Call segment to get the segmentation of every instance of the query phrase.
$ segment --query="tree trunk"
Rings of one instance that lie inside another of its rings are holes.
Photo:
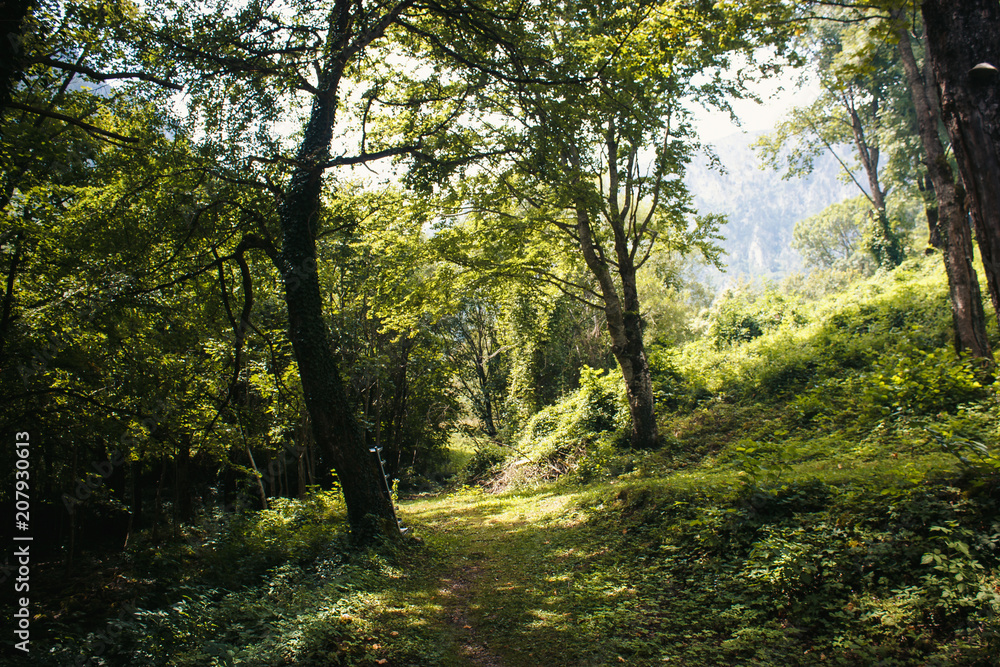
[[[368,452],[363,434],[355,419],[332,348],[327,324],[324,319],[317,269],[315,241],[320,212],[323,177],[328,162],[338,100],[337,95],[350,40],[351,3],[339,0],[332,12],[326,60],[293,171],[279,210],[282,238],[281,255],[290,338],[298,367],[315,442],[336,473],[345,498],[350,526],[356,541],[365,542],[379,535],[393,537],[400,535],[392,502],[374,456]]]
[[[936,191],[928,173],[917,178],[918,188],[923,199],[925,215],[928,227],[928,248],[925,248],[925,254],[931,254],[933,249],[944,250],[944,242],[941,235],[939,208]]]
[[[263,485],[262,476],[255,462],[250,446],[244,439],[244,446],[251,468],[255,474],[254,476],[261,504],[261,509],[266,510],[270,508],[267,500],[267,494]]]
[[[1000,67],[1000,4],[995,0],[923,0],[922,11],[928,42],[928,54],[940,90],[942,119],[948,132],[966,193],[969,209],[972,215],[992,301],[996,314],[1000,319],[1000,76],[995,68]]]
[[[640,309],[636,288],[635,272],[633,268],[629,273],[622,272],[624,308],[621,325],[624,335],[617,339],[613,336],[612,350],[621,368],[626,382],[627,394],[633,426],[631,440],[633,448],[651,449],[659,446],[659,437],[655,414],[655,403],[650,372],[645,354]]]
[[[939,239],[948,278],[955,333],[955,346],[958,353],[968,350],[974,357],[992,359],[990,344],[986,334],[986,324],[978,278],[972,262],[972,240],[966,214],[954,180],[953,174],[938,133],[938,118],[928,92],[934,88],[924,81],[912,51],[909,32],[904,26],[896,31],[899,38],[898,47],[909,85],[917,117],[919,131],[924,149],[929,183],[937,202],[936,211],[938,221]]]
[[[389,474],[396,477],[399,473],[402,448],[401,436],[408,403],[408,367],[409,355],[415,343],[414,338],[406,337],[400,343],[401,359],[397,362],[391,375],[393,390],[393,396],[388,420],[386,449],[388,453],[390,466]]]
[[[296,497],[300,499],[304,498],[308,492],[308,482],[306,474],[306,459],[307,453],[304,448],[298,448],[298,454],[296,459],[297,481],[297,492]]]
[[[129,537],[143,528],[143,491],[141,481],[141,464],[130,461],[127,462],[127,470],[131,492],[131,502],[129,522]]]
[[[632,425],[630,441],[633,448],[650,449],[658,447],[660,443],[655,416],[655,406],[650,373],[644,350],[640,312],[636,287],[635,270],[631,262],[619,262],[619,273],[622,280],[624,300],[619,296],[607,263],[599,255],[593,239],[590,217],[584,203],[578,201],[576,210],[577,218],[577,232],[584,257],[589,269],[598,280],[605,306],[604,310],[614,356],[618,362],[624,378]]]
[[[495,437],[498,432],[495,423],[493,412],[493,403],[488,374],[488,361],[484,361],[482,354],[477,351],[475,359],[475,368],[478,382],[481,388],[482,394],[482,416],[486,433],[489,437]]]
[[[151,537],[154,544],[159,544],[160,539],[159,528],[161,520],[163,517],[162,492],[165,485],[167,474],[167,459],[164,455],[161,459],[161,467],[159,479],[157,483],[156,491],[154,499],[154,513],[151,531]]]
[[[190,484],[190,463],[191,435],[182,433],[177,457],[175,461],[176,470],[175,475],[175,504],[180,520],[185,523],[189,523],[193,516],[193,505]]]
[[[898,238],[892,232],[886,209],[885,192],[881,186],[879,174],[880,151],[877,134],[873,140],[865,134],[863,124],[855,106],[853,96],[844,93],[843,104],[851,122],[852,133],[857,151],[868,181],[870,192],[869,197],[874,210],[870,218],[870,250],[880,267],[891,268],[899,265],[903,259],[903,248]],[[877,99],[871,101],[871,114],[877,128],[879,106]]]

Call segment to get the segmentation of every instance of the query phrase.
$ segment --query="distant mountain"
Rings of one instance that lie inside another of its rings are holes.
[[[760,134],[737,133],[711,143],[726,173],[709,168],[707,158],[703,158],[689,166],[686,182],[692,193],[699,213],[719,213],[728,216],[728,223],[722,230],[726,238],[722,245],[727,253],[723,260],[727,266],[726,274],[715,272],[708,278],[719,287],[742,275],[753,278],[764,277],[777,279],[802,268],[802,259],[791,246],[793,228],[797,221],[817,213],[829,205],[857,195],[856,188],[838,180],[840,167],[832,157],[817,159],[814,172],[807,178],[782,180],[780,173],[759,168],[760,161],[750,147]]]

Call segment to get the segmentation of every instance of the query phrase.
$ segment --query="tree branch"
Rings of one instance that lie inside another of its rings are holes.
[[[183,87],[170,81],[141,72],[124,72],[102,73],[87,66],[59,61],[47,56],[40,56],[32,59],[32,63],[46,64],[52,67],[84,75],[91,79],[99,81],[105,81],[121,79],[138,79],[156,84],[171,89],[181,91]]]
[[[139,139],[123,135],[97,127],[79,119],[56,112],[45,110],[15,102],[9,102],[8,107],[20,110],[40,116],[55,119],[80,128],[99,139],[109,141],[113,140],[131,144],[138,143]]]
[[[325,169],[340,166],[361,164],[389,157],[418,152],[421,146],[416,145],[403,145],[369,153],[363,152],[354,156],[342,156],[334,158],[320,166]]]

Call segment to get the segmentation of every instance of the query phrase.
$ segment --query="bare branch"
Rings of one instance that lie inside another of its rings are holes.
[[[370,153],[363,153],[353,156],[342,156],[334,158],[327,162],[321,165],[323,169],[341,166],[361,164],[389,157],[401,155],[409,153],[416,153],[420,147],[416,145],[403,145],[382,150]]]

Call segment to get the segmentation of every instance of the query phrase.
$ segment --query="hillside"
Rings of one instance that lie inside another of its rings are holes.
[[[656,452],[623,450],[622,401],[615,377],[587,370],[578,391],[539,413],[507,447],[455,434],[450,447],[465,465],[452,488],[399,500],[399,514],[413,532],[402,544],[364,550],[350,546],[340,493],[315,491],[302,500],[276,499],[271,509],[237,516],[206,515],[168,544],[133,542],[124,558],[95,577],[71,580],[59,604],[41,609],[38,641],[50,648],[25,664],[62,665],[92,655],[105,665],[230,665],[324,667],[331,665],[487,666],[582,665],[988,665],[1000,647],[998,556],[1000,465],[992,455],[999,421],[996,384],[950,352],[946,290],[937,257],[918,259],[817,302],[771,299],[763,333],[747,343],[707,337],[678,350],[653,352],[666,447]],[[115,618],[93,613],[100,605],[116,611]],[[747,312],[764,313],[759,304],[746,303]]]

